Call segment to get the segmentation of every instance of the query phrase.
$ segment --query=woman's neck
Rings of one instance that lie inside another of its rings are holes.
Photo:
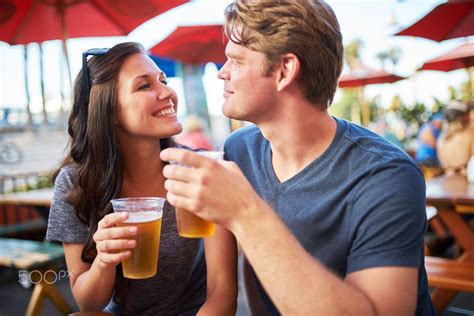
[[[138,139],[132,142],[121,143],[121,153],[123,160],[123,171],[122,196],[165,196],[163,170],[164,162],[160,160],[159,155],[161,149],[159,139]]]

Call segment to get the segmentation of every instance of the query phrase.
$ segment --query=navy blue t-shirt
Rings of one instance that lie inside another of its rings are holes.
[[[416,315],[435,315],[429,295],[424,264],[424,235],[427,223],[425,209],[425,185],[423,177],[415,162],[402,151],[376,134],[346,121],[336,119],[337,131],[334,139],[326,151],[297,174],[282,183],[277,179],[272,166],[270,145],[255,125],[241,129],[231,135],[225,143],[226,160],[235,161],[244,173],[256,191],[279,215],[306,250],[343,279],[349,273],[368,268],[389,266],[418,267],[418,298]],[[279,314],[259,282],[255,280],[259,292],[268,312],[273,315]],[[243,281],[249,281],[249,275],[245,275]],[[251,269],[243,269],[251,271],[251,277],[256,278]]]

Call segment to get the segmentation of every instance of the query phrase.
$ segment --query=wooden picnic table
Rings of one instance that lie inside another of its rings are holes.
[[[473,291],[474,285],[474,233],[468,223],[463,217],[464,214],[474,214],[474,184],[468,182],[466,178],[458,174],[447,176],[443,175],[432,179],[426,182],[426,204],[437,208],[437,218],[441,223],[454,238],[461,251],[461,255],[453,260],[446,259],[435,259],[427,257],[426,264],[429,283],[443,286],[432,293],[432,298],[436,308],[439,311],[444,309],[454,297],[458,293],[452,289],[456,289],[455,278],[460,279],[459,275],[462,275],[462,279],[470,281],[470,283],[457,289]],[[445,282],[445,280],[451,278],[454,282]],[[443,271],[443,260],[447,263],[444,266],[445,271]],[[430,268],[433,273],[430,276]],[[461,273],[456,276],[457,272]],[[433,263],[433,267],[429,266]]]
[[[72,311],[70,306],[55,285],[53,281],[47,280],[46,276],[55,277],[58,275],[58,266],[64,262],[64,251],[61,245],[51,243],[20,239],[6,238],[0,238],[0,266],[17,269],[23,277],[35,275],[40,280],[34,280],[35,284],[34,289],[27,308],[26,315],[36,316],[41,314],[42,304],[45,298],[49,298],[58,308],[63,314],[67,314]],[[0,206],[7,206],[33,207],[37,210],[43,219],[47,221],[53,193],[53,188],[35,190],[2,195],[0,197]],[[5,229],[17,225],[7,225]]]
[[[53,188],[45,188],[41,189],[28,191],[12,193],[10,194],[0,195],[0,205],[26,206],[30,206],[36,208],[42,217],[47,220],[49,213],[49,209],[51,205],[51,201],[53,196]]]

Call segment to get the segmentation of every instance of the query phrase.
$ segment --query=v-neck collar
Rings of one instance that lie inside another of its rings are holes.
[[[343,122],[338,119],[333,117],[337,124],[336,133],[329,147],[325,151],[325,152],[310,163],[304,168],[290,178],[282,182],[277,177],[273,168],[271,157],[271,147],[269,141],[265,139],[264,143],[262,159],[263,169],[268,182],[275,193],[289,189],[294,186],[295,186],[304,181],[308,177],[312,176],[320,171],[327,163],[331,161],[330,158],[337,149],[344,133],[347,127]]]

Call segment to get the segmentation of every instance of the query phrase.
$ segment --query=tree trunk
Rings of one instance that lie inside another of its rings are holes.
[[[39,48],[40,68],[40,83],[42,99],[43,115],[43,124],[46,128],[48,125],[48,116],[46,106],[45,92],[44,83],[44,70],[43,55],[42,44],[40,43],[38,44]]]
[[[24,47],[24,66],[25,64],[24,75],[25,90],[26,100],[26,109],[28,118],[27,125],[27,130],[32,130],[33,128],[33,118],[31,110],[31,99],[29,91],[28,72],[28,49],[26,44]]]
[[[182,64],[182,75],[183,81],[184,93],[186,100],[187,110],[187,114],[195,114],[199,116],[207,125],[207,127],[210,127],[210,118],[207,106],[206,96],[202,80],[202,78],[204,71],[204,67],[197,65],[192,65]]]

